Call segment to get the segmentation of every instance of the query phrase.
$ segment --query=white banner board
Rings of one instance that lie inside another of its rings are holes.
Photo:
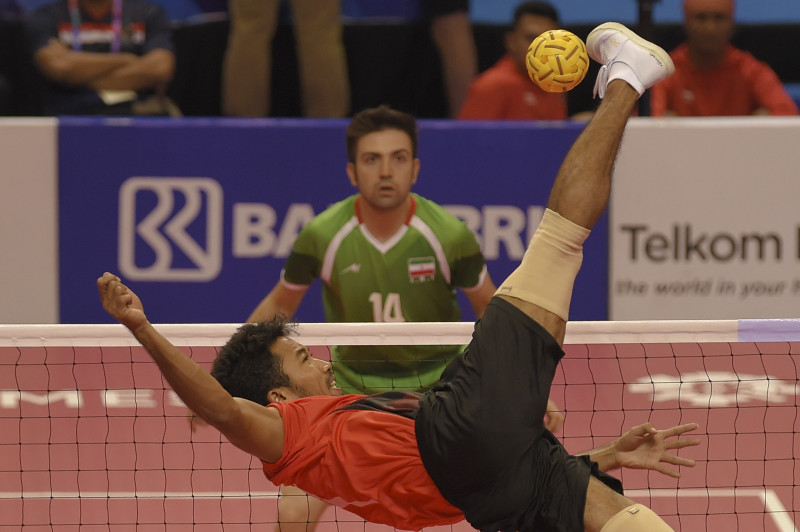
[[[610,318],[614,320],[782,318],[800,317],[800,126],[800,118],[746,118],[706,119],[633,119],[628,127],[616,165],[610,212]]]
[[[0,119],[0,323],[58,323],[57,241],[57,120],[53,118],[40,118],[12,119]]]

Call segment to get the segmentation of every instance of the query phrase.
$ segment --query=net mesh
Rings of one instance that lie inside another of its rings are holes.
[[[256,460],[231,446],[211,427],[190,427],[184,405],[166,385],[146,353],[121,326],[0,326],[0,532],[51,530],[225,531],[273,530],[277,519],[278,489],[265,479]],[[691,531],[724,527],[728,530],[795,531],[800,505],[798,391],[800,327],[796,321],[570,323],[563,358],[550,395],[566,415],[563,429],[557,434],[572,453],[595,447],[648,420],[659,428],[690,422],[698,422],[701,446],[683,449],[680,455],[697,460],[695,469],[684,468],[678,480],[655,473],[636,470],[617,471],[629,496],[652,507],[676,530]],[[309,325],[300,327],[300,341],[312,346],[315,356],[327,357],[329,345],[461,344],[469,340],[471,324]],[[236,325],[159,326],[186,354],[207,368]],[[340,509],[328,508],[316,529],[322,531],[390,530],[383,526],[369,524]],[[463,522],[443,530],[471,530]]]

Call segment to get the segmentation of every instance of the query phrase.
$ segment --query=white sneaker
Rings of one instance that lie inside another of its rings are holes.
[[[674,65],[669,55],[660,47],[640,37],[620,23],[607,22],[592,30],[586,41],[587,49],[590,57],[602,65],[594,87],[594,96],[603,98],[609,82],[616,79],[624,80],[642,95],[644,91],[674,73]]]

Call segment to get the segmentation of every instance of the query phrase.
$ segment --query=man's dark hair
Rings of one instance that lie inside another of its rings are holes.
[[[558,12],[554,6],[547,2],[541,1],[529,1],[521,3],[517,6],[514,12],[513,23],[515,27],[523,15],[532,15],[550,18],[557,23],[559,22],[559,16]]]
[[[361,111],[354,116],[346,130],[346,148],[349,163],[355,162],[358,141],[366,135],[375,132],[393,129],[405,132],[411,140],[413,157],[417,158],[417,150],[418,140],[416,120],[412,115],[393,109],[385,104],[375,108],[369,108]]]
[[[241,326],[237,330],[220,350],[212,366],[211,374],[232,396],[246,399],[265,406],[269,402],[268,391],[282,386],[290,386],[289,377],[283,372],[281,360],[269,350],[275,341],[293,332],[293,327],[289,324],[284,316],[277,316],[268,322],[251,323]]]

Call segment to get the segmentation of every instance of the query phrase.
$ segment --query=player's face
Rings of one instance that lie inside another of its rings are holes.
[[[336,384],[335,378],[330,362],[312,357],[308,349],[290,338],[282,337],[275,341],[271,348],[272,353],[281,359],[283,372],[289,377],[290,386],[278,389],[284,400],[288,400],[317,395],[342,395],[342,390]]]
[[[556,21],[550,18],[542,16],[529,14],[525,14],[520,17],[518,22],[511,31],[506,34],[505,41],[506,48],[511,58],[516,65],[523,73],[527,73],[525,62],[525,58],[528,48],[532,41],[542,33],[548,30],[556,29],[557,25]]]
[[[416,181],[419,170],[419,160],[413,157],[411,138],[402,130],[388,129],[367,134],[358,140],[355,161],[347,164],[347,172],[353,186],[357,187],[362,198],[375,210],[391,210],[403,205],[408,198],[412,187]]]
[[[696,12],[686,15],[685,26],[687,40],[692,49],[703,54],[721,54],[732,38],[734,25],[732,17],[725,12],[710,12]]]

